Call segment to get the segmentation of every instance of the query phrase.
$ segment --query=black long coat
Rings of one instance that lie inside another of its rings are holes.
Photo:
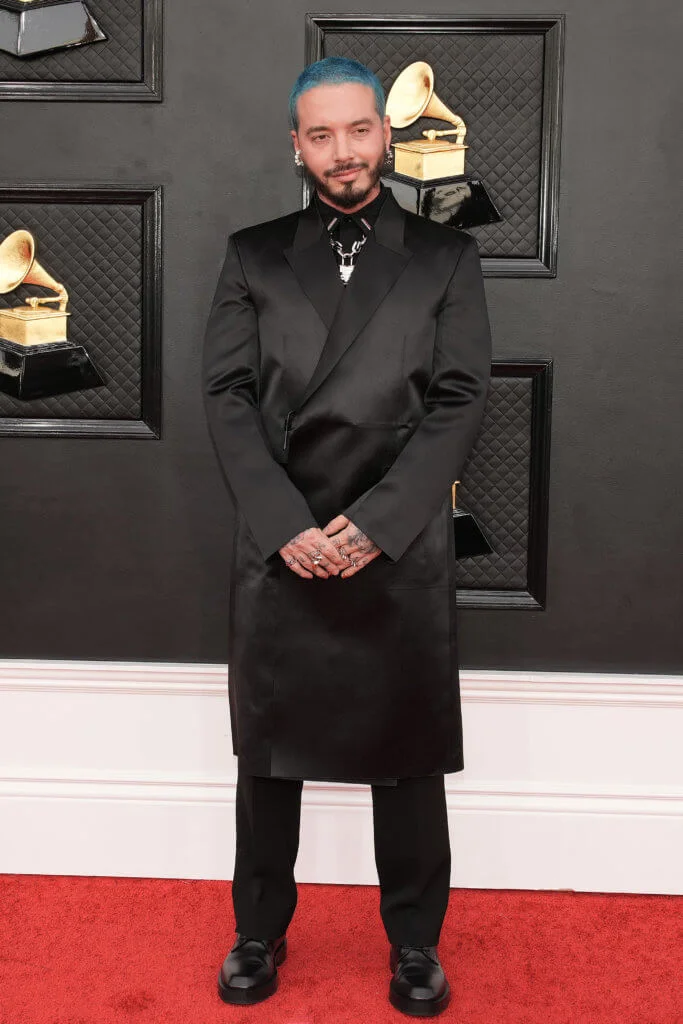
[[[233,747],[243,771],[257,775],[335,781],[394,781],[399,777],[454,772],[463,767],[456,629],[455,553],[451,517],[451,483],[458,478],[479,429],[490,377],[491,339],[478,249],[474,237],[404,211],[389,191],[347,286],[341,283],[325,227],[313,202],[302,210],[231,233],[207,325],[204,348],[203,391],[211,437],[237,511],[229,616],[229,700]],[[383,550],[353,577],[301,578],[286,567],[278,549],[304,528],[323,525],[342,512]]]

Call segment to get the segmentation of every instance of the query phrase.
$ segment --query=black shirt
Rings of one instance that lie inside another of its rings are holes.
[[[380,181],[380,190],[377,196],[352,213],[346,213],[330,205],[315,192],[315,201],[322,220],[328,231],[331,243],[336,255],[342,281],[346,283],[354,268],[355,262],[365,239],[372,230],[378,214],[388,192],[389,188]],[[346,255],[342,256],[338,249],[341,248]],[[341,272],[343,265],[345,273]]]

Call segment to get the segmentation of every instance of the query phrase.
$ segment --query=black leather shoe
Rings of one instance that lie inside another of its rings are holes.
[[[389,1000],[395,1008],[409,1015],[424,1017],[436,1016],[446,1008],[450,1001],[450,988],[437,954],[437,946],[416,946],[391,944],[390,969],[394,972],[389,987]]]
[[[276,940],[265,940],[246,937],[239,934],[232,949],[224,961],[218,976],[218,992],[223,1002],[241,1005],[257,1003],[271,996],[278,988],[278,978],[277,967],[286,959],[287,945],[285,935]]]

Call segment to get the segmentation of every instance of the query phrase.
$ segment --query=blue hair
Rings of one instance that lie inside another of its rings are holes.
[[[374,92],[376,110],[381,120],[385,115],[385,96],[383,88],[377,76],[366,66],[358,61],[344,57],[330,56],[309,65],[299,74],[289,96],[289,111],[290,127],[298,131],[297,100],[304,92],[313,87],[321,85],[342,84],[350,82],[362,84],[370,87]]]

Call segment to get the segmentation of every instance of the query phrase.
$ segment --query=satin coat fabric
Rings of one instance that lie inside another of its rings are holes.
[[[244,772],[255,775],[338,781],[392,781],[402,777],[459,771],[463,766],[456,628],[455,550],[451,516],[451,484],[459,476],[479,430],[490,378],[491,340],[478,248],[472,236],[402,210],[390,190],[347,286],[341,283],[324,225],[315,206],[231,233],[206,328],[203,365],[203,391],[211,438],[237,511],[228,627],[229,695],[233,749]],[[278,550],[301,530],[326,523],[342,512],[382,548],[381,554],[352,578],[302,579],[287,567]]]

